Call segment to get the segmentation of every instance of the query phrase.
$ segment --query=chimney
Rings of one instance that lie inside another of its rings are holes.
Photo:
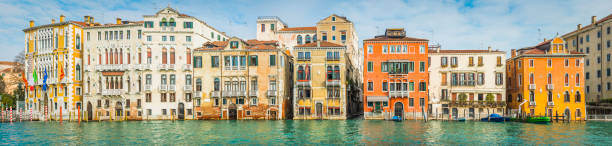
[[[592,24],[596,23],[597,17],[596,16],[592,16],[591,19]]]
[[[61,22],[59,23],[64,22],[65,16],[64,15],[60,15],[60,16],[59,22]]]
[[[52,19],[51,22],[51,24],[54,24],[55,23],[55,19]]]
[[[582,25],[580,24],[577,25],[577,30],[580,30],[582,27]]]
[[[492,51],[492,47],[490,46],[488,46],[488,52],[491,52]]]
[[[35,27],[33,26],[35,25],[34,20],[30,20],[29,22],[29,26],[31,27]]]
[[[122,18],[116,18],[116,24],[122,24],[121,19]]]
[[[89,17],[91,16],[84,16],[84,20],[83,21],[87,24],[91,23],[89,21]]]
[[[516,50],[515,49],[511,49],[511,56],[513,59],[516,55]]]
[[[546,42],[548,40],[545,38],[543,38],[543,42]]]
[[[95,24],[94,17],[90,16],[89,18],[90,24],[90,26],[93,26],[94,22]]]
[[[439,53],[441,48],[442,47],[438,46],[436,48],[436,52]]]

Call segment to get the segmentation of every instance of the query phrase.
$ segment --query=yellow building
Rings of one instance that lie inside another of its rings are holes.
[[[565,41],[558,37],[551,40],[547,40],[533,47],[529,47],[516,50],[512,50],[511,58],[507,62],[507,97],[508,107],[512,115],[537,116],[564,116],[565,119],[576,120],[586,120],[585,109],[584,87],[585,83],[584,78],[584,63],[583,59],[585,54],[579,52],[571,51],[564,47]]]
[[[296,83],[294,87],[296,95],[294,101],[294,119],[347,119],[347,110],[350,100],[347,101],[347,76],[350,71],[347,67],[350,63],[346,57],[346,48],[345,46],[324,41],[319,41],[311,43],[296,46],[294,52],[297,56],[295,64],[295,79]]]
[[[28,27],[23,30],[25,34],[25,74],[27,77],[29,87],[26,91],[26,109],[32,109],[34,113],[37,117],[42,119],[45,112],[45,107],[47,107],[48,118],[59,119],[60,108],[62,112],[63,120],[69,120],[77,115],[77,107],[80,107],[82,100],[82,68],[83,31],[83,27],[87,26],[86,22],[72,21],[67,21],[63,15],[59,17],[59,22],[52,20],[50,24],[35,26],[34,21],[31,20]],[[45,92],[43,90],[45,71],[47,76],[46,83],[48,87]],[[60,81],[60,76],[62,76],[62,70],[64,74]],[[35,81],[34,76],[38,79]]]

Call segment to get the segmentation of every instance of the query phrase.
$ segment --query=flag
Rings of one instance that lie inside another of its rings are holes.
[[[37,74],[36,68],[35,70],[34,68],[33,75],[34,82],[37,82],[38,81]]]
[[[43,87],[42,85],[43,91],[46,91],[47,90],[47,86],[46,82],[48,77],[47,74],[47,70],[45,69],[43,80]]]
[[[64,78],[65,74],[64,75],[63,63],[60,63],[59,68],[60,69],[59,80],[60,81]]]
[[[24,86],[27,90],[28,85],[27,78],[26,80],[25,72],[22,72],[22,79],[24,83],[25,86]]]

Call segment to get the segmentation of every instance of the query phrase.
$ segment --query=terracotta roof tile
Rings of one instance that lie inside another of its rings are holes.
[[[398,38],[389,37],[379,36],[381,37],[377,37],[369,39],[363,40],[366,41],[429,41],[426,39],[414,38],[410,37],[406,37]]]
[[[257,40],[253,39],[249,40],[247,40],[246,43],[248,43],[250,45],[257,45],[261,44],[272,45],[276,45],[277,43],[277,41],[276,40],[264,41]]]
[[[276,47],[271,45],[265,45],[262,44],[258,45],[248,46],[247,49],[256,49],[260,50],[271,49],[276,49]]]
[[[325,41],[320,41],[320,47],[343,47],[343,45],[341,45]],[[318,42],[311,42],[313,43],[309,43],[296,46],[294,47],[316,47],[318,46]]]
[[[284,28],[279,31],[316,31],[316,27],[293,27],[289,28]]]

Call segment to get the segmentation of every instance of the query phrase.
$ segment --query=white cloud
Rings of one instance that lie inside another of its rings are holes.
[[[340,1],[313,0],[307,1],[290,0],[282,1],[252,1],[248,0],[226,1],[187,1],[172,1],[171,6],[186,14],[197,17],[220,30],[226,32],[231,36],[236,36],[246,39],[255,38],[255,23],[257,16],[275,15],[280,17],[292,27],[305,26],[314,26],[317,21],[333,13],[346,16],[354,22],[360,39],[371,38],[382,33],[385,28],[394,27],[401,27],[405,28],[409,36],[429,39],[434,42],[438,42],[446,49],[483,49],[490,45],[496,49],[506,50],[534,45],[541,41],[543,37],[550,38],[558,33],[562,35],[575,29],[578,23],[585,25],[590,24],[590,16],[595,15],[602,18],[612,13],[610,6],[612,1],[606,0],[593,0],[589,1],[571,0],[560,1],[550,0],[535,1],[523,0],[477,1],[447,0],[413,1],[387,0],[376,1],[362,0]],[[112,23],[118,17],[131,20],[142,20],[142,15],[149,15],[166,6],[168,1],[151,0],[125,1],[114,0],[106,1],[82,1],[78,0],[60,1],[26,1],[11,0],[0,2],[0,24],[4,27],[0,28],[0,44],[4,53],[0,54],[0,60],[12,60],[14,55],[23,49],[23,30],[30,19],[35,20],[37,25],[49,23],[51,19],[57,19],[62,13],[72,20],[82,20],[84,15],[93,15],[98,22]],[[464,3],[471,3],[474,7],[464,7]]]

